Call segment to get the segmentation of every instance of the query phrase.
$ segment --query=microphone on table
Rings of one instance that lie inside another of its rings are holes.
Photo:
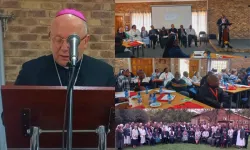
[[[67,40],[68,44],[69,42],[70,48],[70,52],[69,50],[70,56],[70,62],[73,67],[76,66],[78,59],[78,47],[80,43],[80,38],[77,34],[73,34],[69,36]]]

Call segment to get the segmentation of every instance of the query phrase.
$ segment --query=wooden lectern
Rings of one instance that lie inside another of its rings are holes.
[[[226,41],[229,42],[229,30],[228,26],[231,26],[233,24],[231,23],[223,23],[220,25],[222,28],[222,40],[223,44],[222,42],[222,47],[224,47],[224,44]]]
[[[27,131],[31,126],[36,126],[43,130],[49,131],[56,130],[61,132],[55,133],[51,133],[47,132],[40,134],[40,148],[62,148],[62,134],[64,115],[64,111],[66,99],[66,94],[67,90],[66,87],[28,86],[2,86],[2,92],[3,112],[2,116],[4,127],[5,125],[7,144],[8,148],[30,148],[30,136]],[[115,88],[111,87],[74,87],[73,116],[73,130],[77,131],[82,130],[96,130],[98,126],[102,125],[110,129],[110,131],[107,135],[107,147],[111,148],[115,148],[115,140],[114,111],[113,109],[115,105]],[[73,132],[73,148],[98,148],[98,135],[94,133],[81,133]],[[66,138],[66,131],[65,136]]]

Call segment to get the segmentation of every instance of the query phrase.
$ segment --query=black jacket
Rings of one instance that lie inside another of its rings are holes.
[[[52,54],[47,56],[43,56],[36,59],[31,60],[23,64],[15,83],[15,85],[23,85],[44,86],[60,86],[60,82],[59,79],[54,62]],[[112,67],[106,63],[100,60],[90,57],[86,55],[83,55],[82,63],[75,86],[108,86],[115,87],[115,79]],[[70,70],[56,64],[63,87],[68,85]],[[76,73],[80,66],[80,60],[76,66]]]
[[[200,101],[205,104],[215,108],[221,108],[221,104],[223,101],[223,89],[220,88],[216,89],[218,90],[218,102],[216,98],[217,97],[215,97],[210,89],[208,84],[204,84],[204,85],[200,87],[199,91],[198,91],[196,99]]]

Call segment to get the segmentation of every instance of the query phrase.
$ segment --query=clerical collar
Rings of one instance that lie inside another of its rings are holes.
[[[56,62],[55,62],[57,66],[68,70],[70,68],[66,66],[66,67],[61,66],[61,65]],[[77,68],[79,66],[81,61],[83,58],[82,58],[78,60],[76,66]]]

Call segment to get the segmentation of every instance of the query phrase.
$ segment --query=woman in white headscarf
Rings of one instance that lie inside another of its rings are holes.
[[[138,126],[134,126],[134,129],[132,131],[132,144],[133,148],[137,148],[136,147],[138,144],[139,131],[137,127]]]
[[[245,131],[243,127],[242,128],[238,130],[237,138],[236,145],[237,146],[240,148],[244,147],[245,145]]]

